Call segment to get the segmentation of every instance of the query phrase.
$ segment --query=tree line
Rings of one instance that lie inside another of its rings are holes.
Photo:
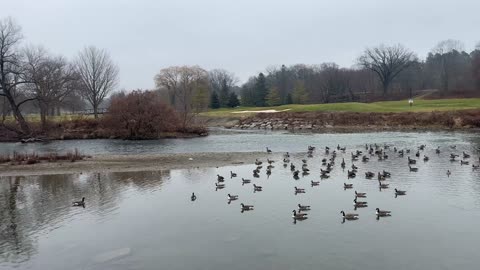
[[[325,103],[355,101],[372,101],[378,99],[393,99],[409,97],[419,90],[430,89],[438,89],[438,94],[447,96],[455,92],[476,93],[480,91],[480,42],[472,52],[466,51],[462,42],[455,40],[446,40],[438,43],[424,59],[420,59],[413,51],[400,44],[390,46],[382,45],[365,49],[355,61],[355,66],[348,68],[341,67],[335,63],[324,63],[317,65],[298,64],[289,66],[283,65],[269,68],[241,84],[234,73],[222,69],[206,70],[198,66],[173,66],[161,69],[154,77],[155,89],[150,90],[157,93],[162,101],[176,110],[178,123],[184,128],[191,124],[197,114],[208,109],[243,106],[275,106],[287,104]],[[114,90],[118,87],[119,69],[106,50],[91,46],[83,48],[73,59],[51,53],[41,46],[24,46],[21,28],[12,18],[2,18],[0,22],[0,107],[2,111],[1,126],[25,135],[31,134],[31,129],[25,118],[25,113],[39,113],[42,125],[45,129],[48,116],[57,114],[62,110],[78,110],[88,106],[92,108],[96,119],[100,107],[107,106]],[[5,125],[6,119],[11,114],[17,124],[13,126]]]

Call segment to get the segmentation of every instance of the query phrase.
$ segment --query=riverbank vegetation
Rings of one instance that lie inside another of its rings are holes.
[[[60,154],[55,152],[42,154],[38,154],[34,152],[30,153],[23,153],[15,152],[11,155],[0,155],[0,163],[8,163],[12,165],[29,165],[36,164],[42,162],[48,162],[67,161],[74,162],[79,160],[83,160],[87,156],[80,154],[77,148],[73,151],[70,151],[64,154]]]

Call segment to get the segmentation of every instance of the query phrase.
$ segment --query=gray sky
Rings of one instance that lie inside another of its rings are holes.
[[[423,59],[438,41],[449,38],[462,40],[469,52],[480,39],[480,1],[476,0],[395,0],[310,0],[204,0],[49,0],[0,0],[0,17],[12,16],[22,27],[27,43],[43,45],[52,52],[73,58],[83,46],[92,45],[107,49],[120,68],[120,89],[153,88],[153,76],[162,68],[174,65],[199,65],[206,69],[223,68],[233,72],[244,82],[248,77],[265,70],[266,66],[297,63],[316,64],[324,62],[334,62],[349,68],[366,46],[401,43],[413,50]]]

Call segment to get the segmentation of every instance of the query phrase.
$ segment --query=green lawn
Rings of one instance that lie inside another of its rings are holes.
[[[232,109],[216,109],[203,113],[204,116],[219,117],[238,117],[247,115],[250,113],[233,113],[231,112],[248,111],[275,110],[288,110],[292,112],[328,111],[361,112],[405,112],[410,111],[415,112],[438,111],[476,109],[480,109],[480,98],[469,98],[465,99],[446,99],[430,100],[414,99],[414,105],[411,109],[406,100],[398,101],[386,101],[370,103],[348,102],[350,103],[335,103],[327,104],[285,105],[274,107],[240,107]]]

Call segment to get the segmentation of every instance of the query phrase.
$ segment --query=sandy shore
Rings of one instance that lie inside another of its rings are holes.
[[[81,161],[73,162],[41,163],[30,165],[20,165],[0,164],[0,176],[17,176],[40,175],[67,174],[74,174],[84,172],[121,172],[162,170],[195,168],[200,167],[211,167],[248,164],[253,164],[256,158],[261,159],[266,159],[267,154],[264,152],[235,152],[231,153],[200,153],[178,154],[146,155],[104,155],[98,156]],[[280,154],[268,155],[271,158],[278,158]]]

